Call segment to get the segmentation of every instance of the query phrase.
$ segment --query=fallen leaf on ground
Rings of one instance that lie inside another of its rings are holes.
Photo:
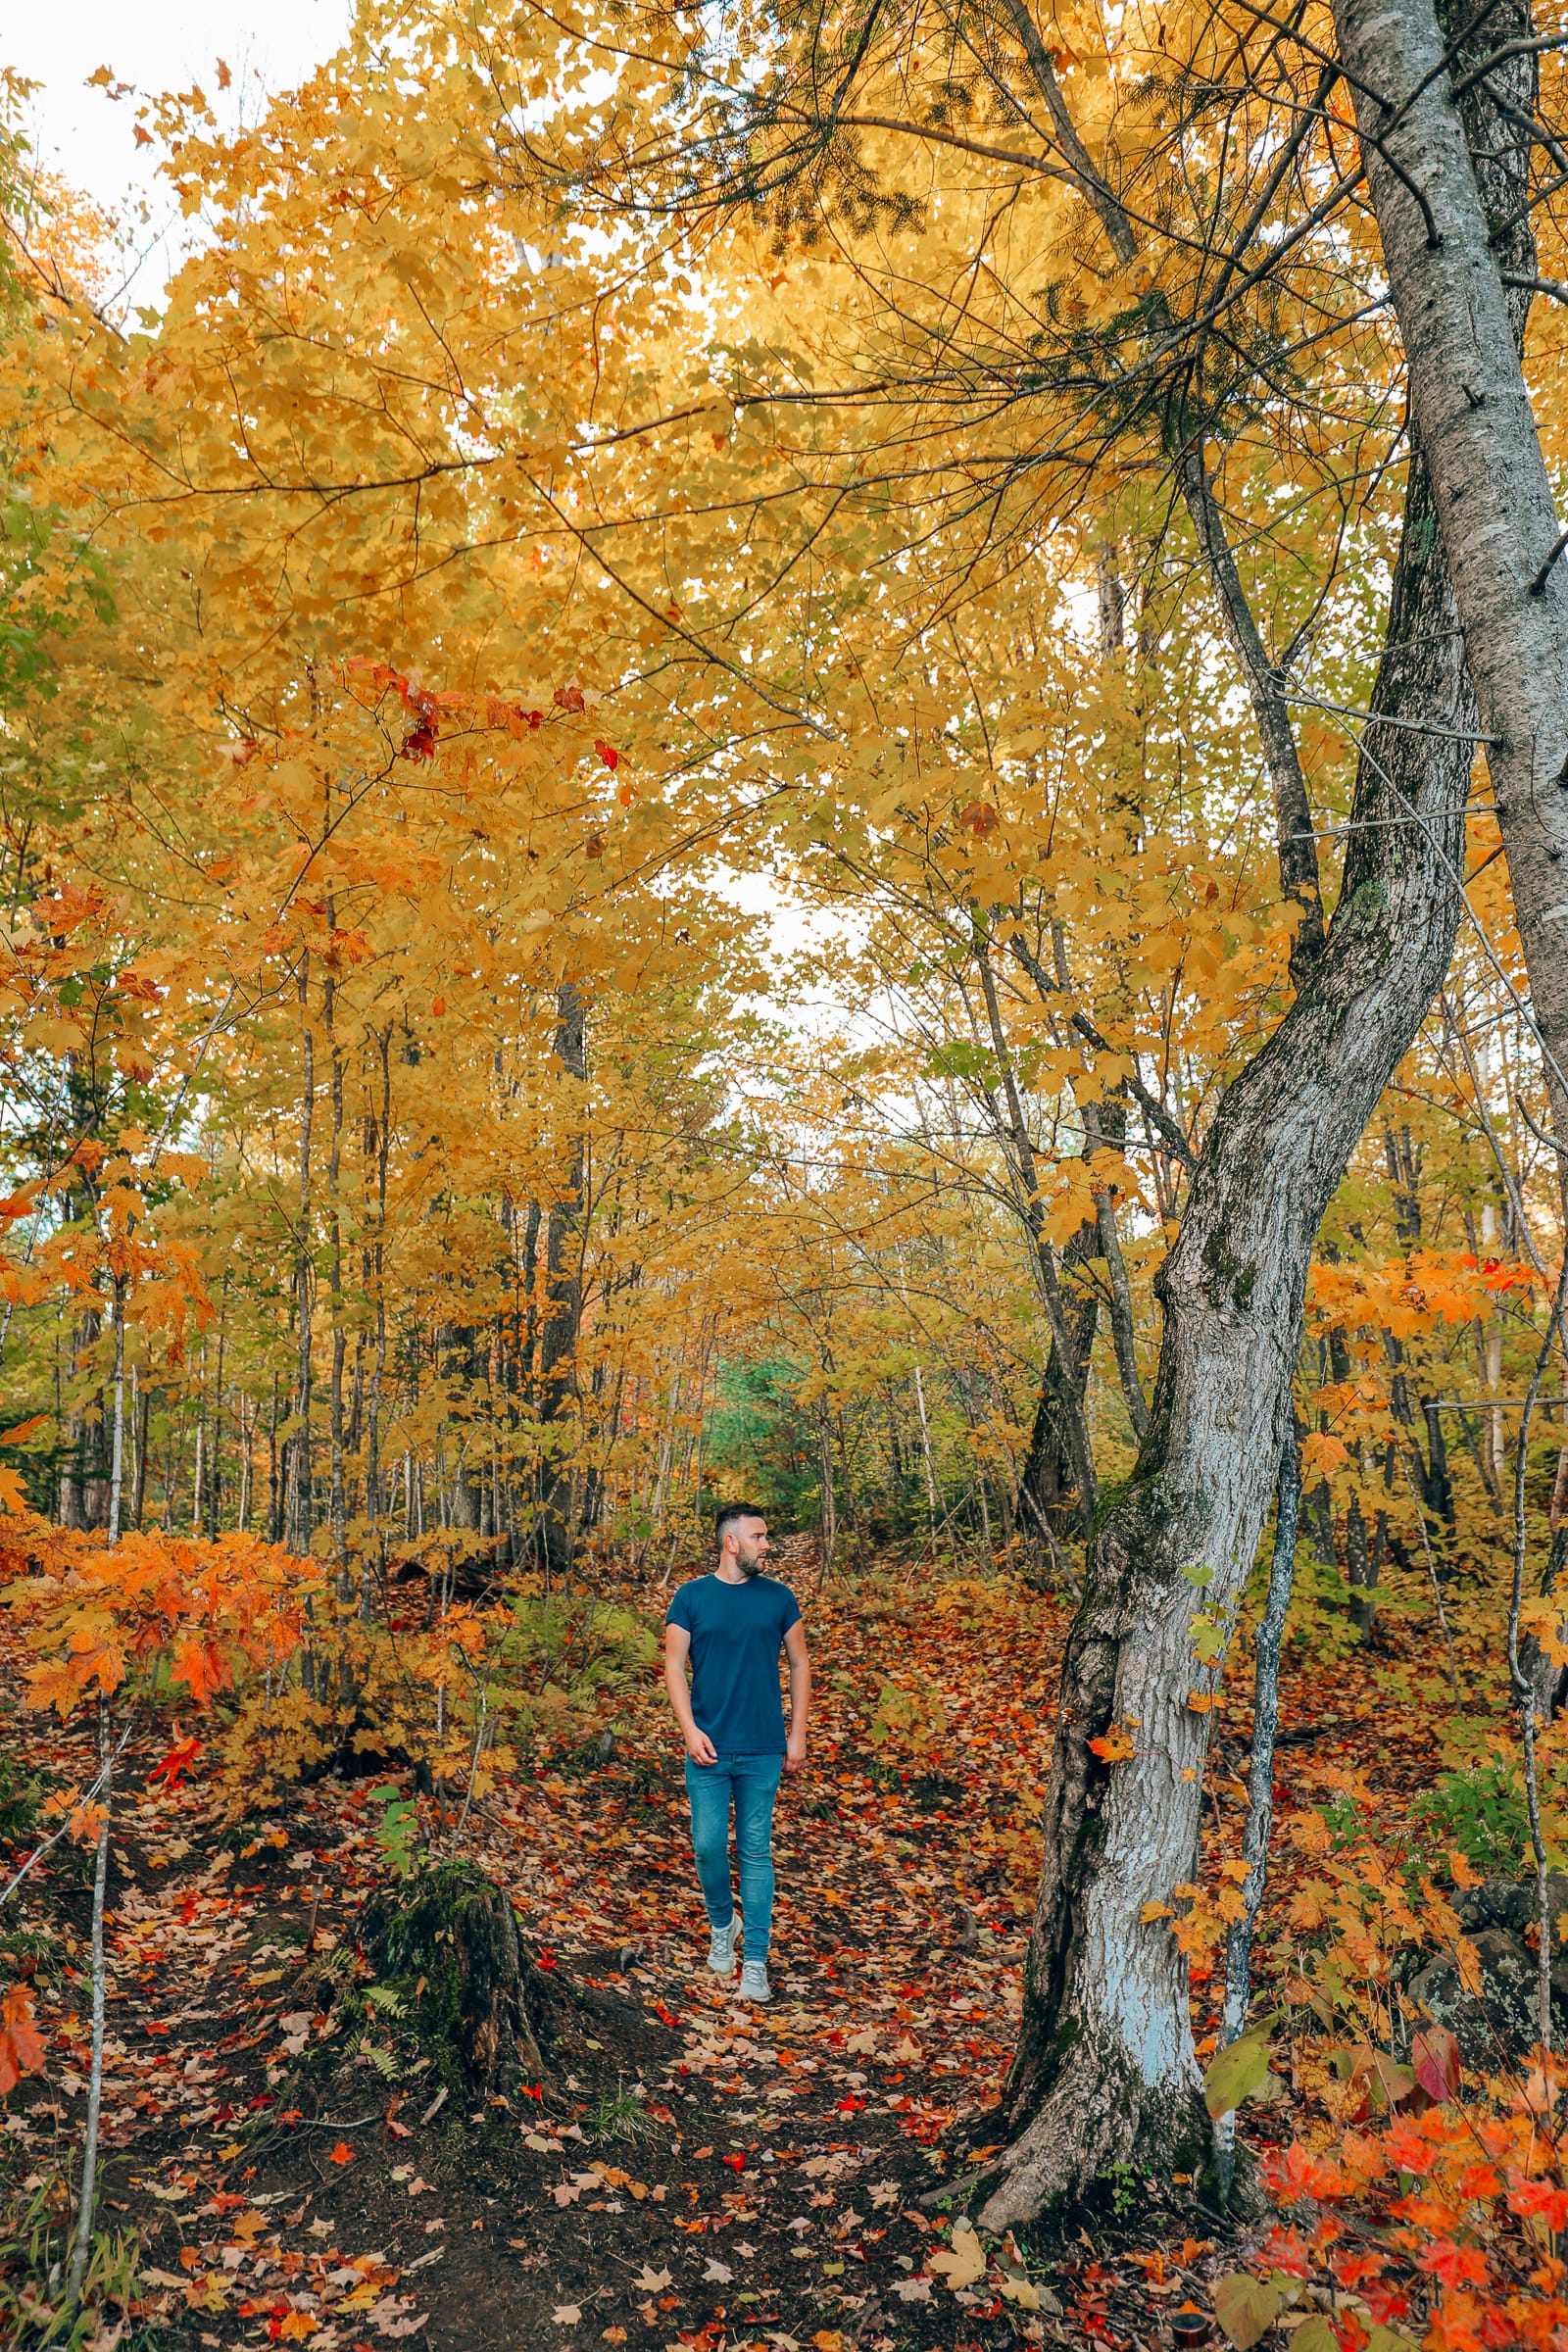
[[[927,2269],[944,2277],[948,2287],[955,2292],[972,2284],[984,2277],[987,2265],[986,2257],[970,2223],[961,2216],[953,2226],[951,2249],[933,2251],[927,2258]]]

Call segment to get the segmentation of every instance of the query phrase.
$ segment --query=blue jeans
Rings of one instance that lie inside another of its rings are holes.
[[[733,1803],[747,1962],[764,1963],[769,1947],[774,1887],[771,1842],[772,1813],[785,1760],[781,1754],[742,1754],[720,1751],[714,1764],[706,1767],[686,1758],[685,1777],[690,1806],[694,1858],[710,1923],[714,1930],[729,1928],[734,1914],[729,1852],[729,1821]]]

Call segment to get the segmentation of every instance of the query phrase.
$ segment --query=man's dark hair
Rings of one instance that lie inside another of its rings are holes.
[[[715,1548],[721,1546],[724,1530],[733,1522],[744,1519],[758,1519],[765,1521],[766,1515],[760,1507],[747,1502],[736,1502],[722,1506],[715,1516],[713,1530]]]

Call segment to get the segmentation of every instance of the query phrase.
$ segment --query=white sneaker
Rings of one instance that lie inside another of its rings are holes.
[[[771,1991],[764,1962],[748,1960],[742,1967],[739,1989],[741,1999],[756,2003],[767,2003],[771,1997]]]
[[[707,1964],[710,1971],[721,1977],[733,1975],[736,1963],[736,1954],[741,1926],[740,1916],[736,1913],[727,1927],[720,1929],[710,1929],[710,1941]]]

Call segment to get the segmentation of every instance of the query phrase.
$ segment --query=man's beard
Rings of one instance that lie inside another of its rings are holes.
[[[752,1580],[762,1574],[763,1562],[760,1556],[749,1559],[739,1553],[736,1559],[745,1579]]]

